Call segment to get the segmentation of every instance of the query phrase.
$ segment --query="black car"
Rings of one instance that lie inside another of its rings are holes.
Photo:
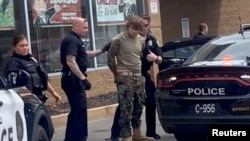
[[[171,66],[172,65],[181,63],[184,61],[200,48],[203,45],[212,39],[216,37],[213,36],[209,36],[205,37],[202,37],[194,39],[181,41],[173,41],[165,43],[161,49],[163,53],[163,61],[161,65],[159,67],[160,70],[162,70]]]
[[[11,71],[6,80],[4,76],[0,75],[0,132],[1,140],[26,141],[49,141],[53,138],[54,129],[50,115],[44,103],[39,100],[35,95],[30,92],[27,88],[31,88],[33,84],[28,73],[21,70]],[[11,79],[13,81],[7,81]]]
[[[207,137],[211,131],[207,130],[213,125],[242,125],[250,123],[250,40],[250,30],[240,31],[240,32],[228,35],[220,36],[213,39],[201,47],[188,58],[184,58],[184,62],[179,62],[163,68],[157,75],[157,88],[156,97],[157,109],[160,122],[166,133],[174,133],[177,140],[180,141],[193,137],[198,138],[199,141],[207,140]],[[168,51],[163,54],[168,56]],[[172,56],[174,58],[178,58],[178,56]],[[184,48],[180,48],[181,50],[186,49]],[[171,59],[172,57],[168,57],[166,58]]]

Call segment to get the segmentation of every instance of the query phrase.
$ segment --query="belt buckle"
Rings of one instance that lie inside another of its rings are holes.
[[[71,76],[71,72],[67,72],[69,73],[63,73],[63,75],[70,76]]]
[[[132,76],[135,77],[141,76],[140,75],[140,74],[136,72],[132,72]]]

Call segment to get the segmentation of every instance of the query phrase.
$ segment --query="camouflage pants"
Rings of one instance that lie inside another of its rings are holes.
[[[120,129],[120,134],[122,138],[132,136],[132,132],[131,123],[133,128],[139,128],[141,125],[141,117],[143,109],[142,99],[146,98],[145,97],[145,78],[142,76],[133,76],[123,75],[119,75],[118,74],[117,79],[118,99],[121,113],[119,121]]]

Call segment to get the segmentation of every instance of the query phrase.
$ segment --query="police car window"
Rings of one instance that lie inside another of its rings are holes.
[[[196,51],[191,48],[193,46],[187,46],[189,47],[180,48],[175,50],[176,54],[176,57],[179,58],[187,58],[191,56],[191,55]]]
[[[186,62],[187,63],[192,62],[203,61],[220,60],[224,57],[222,56],[229,55],[232,61],[233,60],[245,60],[248,55],[249,57],[250,53],[250,46],[249,48],[250,41],[244,40],[246,41],[241,41],[233,43],[223,44],[222,45],[218,44],[210,44],[205,47],[203,47],[199,50],[198,50],[196,54],[190,57]]]
[[[192,51],[196,52],[202,45],[193,45],[195,46],[191,46],[189,47],[193,50]]]
[[[180,48],[173,50],[168,51],[163,53],[163,57],[169,58],[173,57],[182,58],[187,58],[189,57],[200,48],[201,45],[197,45],[193,46],[189,46]]]
[[[163,57],[175,57],[175,55],[174,50],[171,50],[163,53]]]

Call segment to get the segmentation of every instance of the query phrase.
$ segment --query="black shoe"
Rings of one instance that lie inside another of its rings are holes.
[[[156,141],[157,140],[161,139],[161,136],[156,133],[154,137]]]

